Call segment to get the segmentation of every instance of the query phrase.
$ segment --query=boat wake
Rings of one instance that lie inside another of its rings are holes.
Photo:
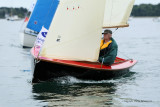
[[[62,84],[95,84],[99,83],[97,84],[106,83],[118,83],[124,81],[126,81],[126,78],[128,80],[132,80],[134,78],[133,74],[134,76],[135,72],[129,72],[129,73],[121,77],[117,78],[115,78],[107,80],[98,80],[100,81],[92,80],[84,80],[78,79],[74,77],[70,76],[60,77],[56,79],[53,79],[52,82],[54,82]]]
[[[88,84],[101,83],[106,83],[110,81],[108,80],[102,80],[98,81],[92,80],[84,80],[78,79],[74,77],[70,76],[64,76],[66,77],[61,77],[57,79],[52,80],[62,84],[71,84],[84,83],[88,83],[86,84],[90,83]]]

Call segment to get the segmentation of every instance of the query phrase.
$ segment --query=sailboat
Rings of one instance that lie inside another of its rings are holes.
[[[21,30],[20,35],[21,40],[21,44],[23,47],[24,48],[30,48],[34,46],[34,43],[38,34],[40,31],[42,26],[45,26],[45,28],[49,29],[49,27],[51,23],[53,16],[55,12],[56,3],[55,5],[53,2],[55,0],[38,0],[33,3],[34,4],[35,4],[34,8],[31,15],[28,23],[27,24],[25,29]]]
[[[154,20],[152,21],[156,22],[160,22],[160,17],[157,17],[152,19]]]
[[[116,28],[127,27],[129,26],[127,22],[134,4],[134,0],[53,0],[58,2],[57,8],[50,27],[42,47],[38,47],[36,46],[31,49],[31,53],[33,57],[32,65],[33,71],[33,76],[32,83],[36,82],[45,81],[55,78],[66,76],[73,76],[77,78],[91,80],[102,80],[124,75],[124,74],[128,73],[130,68],[134,66],[138,61],[131,59],[125,59],[116,57],[114,64],[108,66],[98,62],[98,60],[100,49],[100,43],[101,39],[102,29],[107,28]]]

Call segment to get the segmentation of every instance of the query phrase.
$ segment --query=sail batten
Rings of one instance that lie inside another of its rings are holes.
[[[114,28],[127,27],[129,26],[128,21],[131,11],[133,7],[134,1],[136,0],[106,0],[106,3],[104,17],[103,28]]]

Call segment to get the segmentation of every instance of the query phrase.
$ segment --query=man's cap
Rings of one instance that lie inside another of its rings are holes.
[[[101,34],[108,34],[108,33],[112,34],[112,31],[107,29]]]

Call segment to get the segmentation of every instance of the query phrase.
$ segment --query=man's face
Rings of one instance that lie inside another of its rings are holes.
[[[112,36],[112,34],[108,33],[106,34],[104,34],[104,40],[109,40]]]

